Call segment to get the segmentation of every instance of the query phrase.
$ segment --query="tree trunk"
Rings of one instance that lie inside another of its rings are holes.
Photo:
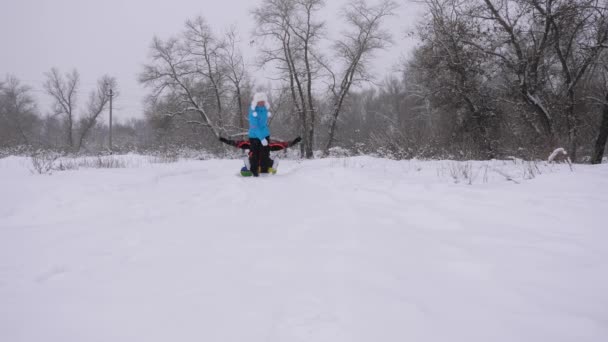
[[[578,122],[575,111],[574,104],[574,91],[570,90],[568,95],[567,114],[567,120],[569,128],[569,133],[568,137],[569,143],[569,151],[571,160],[573,163],[576,162],[577,154],[577,134]]]
[[[289,32],[285,32],[283,39],[283,50],[286,62],[289,69],[290,85],[292,94],[292,98],[297,111],[299,112],[302,126],[301,131],[302,135],[301,154],[302,158],[306,153],[306,157],[309,158],[307,152],[310,143],[308,137],[307,112],[305,96],[302,87],[290,46],[290,38]]]
[[[245,125],[244,118],[245,114],[243,110],[243,104],[241,90],[240,86],[237,81],[235,85],[236,89],[237,100],[238,106],[238,121],[239,127],[241,130],[245,130]]]
[[[18,116],[20,114],[15,113],[15,122],[20,135],[25,145],[29,145],[29,140],[27,136],[26,135]],[[18,110],[15,112],[19,112],[19,110]]]
[[[71,149],[73,149],[74,145],[73,140],[73,125],[72,114],[70,113],[68,114],[67,123],[67,139],[68,147]]]
[[[605,101],[603,105],[603,109],[602,118],[600,126],[598,138],[597,138],[593,155],[591,162],[593,164],[601,164],[604,154],[606,143],[608,139],[608,91],[605,97]]]
[[[333,112],[331,116],[331,120],[329,130],[329,134],[327,142],[323,150],[323,156],[328,156],[329,150],[332,146],[334,139],[336,131],[337,121],[345,99],[350,90],[354,77],[354,73],[360,59],[361,53],[358,56],[350,66],[345,75],[341,83],[339,92],[338,97],[334,106]]]
[[[310,113],[312,114],[308,133],[308,142],[306,152],[306,159],[310,159],[314,158],[314,113]]]
[[[327,142],[323,150],[323,156],[327,157],[329,155],[329,151],[333,144],[335,136],[338,118],[345,98],[347,93],[341,90],[337,101],[334,107],[333,112],[331,116],[331,121],[329,125],[328,138]]]
[[[85,126],[78,139],[78,144],[76,148],[76,149],[79,153],[81,149],[84,141],[84,139],[89,129],[89,124],[87,123],[86,122]]]
[[[311,67],[309,59],[309,32],[307,32],[307,37],[305,41],[304,57],[307,77],[307,97],[309,110],[308,113],[310,116],[308,122],[309,122],[308,133],[308,141],[306,153],[306,158],[310,159],[314,158],[314,136],[316,112],[314,106],[313,96],[312,91],[312,74]],[[310,28],[310,12],[308,15],[308,28]]]

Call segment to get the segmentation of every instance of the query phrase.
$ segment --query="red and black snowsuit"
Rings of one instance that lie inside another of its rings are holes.
[[[260,165],[260,173],[268,173],[268,168],[273,166],[273,161],[269,155],[270,151],[278,151],[286,149],[295,145],[301,141],[300,136],[290,142],[269,140],[268,146],[263,146],[259,139],[243,140],[232,140],[220,137],[220,141],[234,147],[245,150],[249,150],[249,156],[250,165]],[[255,174],[254,170],[250,170]]]
[[[270,140],[268,145],[269,151],[278,151],[286,149],[291,147],[297,144],[302,140],[298,137],[292,141],[282,141]],[[220,137],[219,140],[224,143],[237,148],[245,150],[251,150],[251,142],[248,140],[233,140]]]

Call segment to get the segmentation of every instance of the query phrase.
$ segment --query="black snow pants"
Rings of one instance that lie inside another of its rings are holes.
[[[268,168],[272,166],[272,162],[270,158],[270,146],[263,146],[260,139],[254,138],[250,138],[250,149],[249,158],[251,166],[251,171],[254,176],[258,176],[259,173],[268,173]],[[269,137],[266,137],[266,140],[269,141]]]

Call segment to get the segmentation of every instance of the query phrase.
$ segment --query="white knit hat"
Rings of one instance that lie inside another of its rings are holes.
[[[270,107],[270,104],[267,97],[266,93],[260,92],[254,94],[253,100],[251,104],[251,110],[255,110],[256,107],[258,102],[262,102],[262,100],[265,104],[265,106],[268,111],[268,117],[272,116],[271,112],[269,111]],[[254,112],[252,116],[257,117],[257,112]]]
[[[262,92],[259,92],[254,94],[253,100],[251,106],[254,110],[257,104],[257,103],[262,101],[265,103],[265,107],[268,109],[270,108],[270,104],[269,102],[266,94]]]

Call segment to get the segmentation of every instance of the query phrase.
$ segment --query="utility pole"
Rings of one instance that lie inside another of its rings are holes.
[[[113,93],[113,89],[110,89],[109,94],[110,101],[109,104],[109,148],[111,155],[112,153],[112,102],[114,94]]]

